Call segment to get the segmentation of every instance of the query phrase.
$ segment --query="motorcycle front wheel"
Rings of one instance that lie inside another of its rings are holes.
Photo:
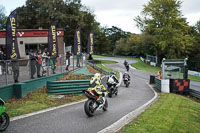
[[[86,101],[84,107],[85,113],[90,117],[92,117],[94,114],[95,110],[93,106],[94,105],[94,101],[90,99]]]
[[[10,121],[10,119],[7,113],[3,112],[1,116],[0,117],[0,132],[2,132],[6,130],[9,125]]]

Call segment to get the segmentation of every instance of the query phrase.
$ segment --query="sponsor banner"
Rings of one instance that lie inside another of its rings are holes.
[[[16,32],[17,21],[16,18],[17,14],[15,9],[12,13],[11,11],[11,13],[7,19],[6,28],[6,57],[8,60],[11,59],[20,59],[20,56],[18,46]]]
[[[88,37],[88,46],[87,50],[88,54],[93,54],[94,50],[94,33],[92,32],[91,31]]]
[[[21,30],[23,31],[17,31],[16,33],[17,37],[47,37],[48,35],[48,30],[33,30],[29,31],[23,30],[25,31]],[[62,30],[57,30],[57,36],[60,36],[58,37],[63,36],[64,36],[64,31]],[[5,38],[6,36],[6,32],[4,31],[0,31],[0,38]]]
[[[56,22],[55,20],[50,26],[48,33],[48,51],[50,56],[58,56],[58,50],[57,37]]]
[[[81,28],[80,27],[76,30],[74,40],[74,54],[77,55],[81,55],[81,49],[82,51],[81,44]]]

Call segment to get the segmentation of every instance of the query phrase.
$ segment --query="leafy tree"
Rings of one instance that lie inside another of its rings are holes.
[[[95,15],[92,14],[89,9],[81,4],[81,0],[47,0],[49,1],[43,0],[27,0],[25,6],[20,7],[17,9],[18,15],[18,28],[27,29],[37,29],[42,27],[44,29],[48,29],[52,21],[57,21],[58,28],[63,28],[64,30],[64,42],[68,45],[72,45],[73,47],[74,40],[74,36],[75,30],[79,27],[81,27],[82,34],[81,35],[81,39],[83,46],[83,51],[87,52],[87,44],[88,36],[91,30],[93,30],[95,34],[96,37],[97,35],[100,39],[105,38],[105,34],[103,34],[100,27],[99,28],[99,24],[95,19]],[[95,44],[96,48],[97,47],[102,44],[98,40]]]
[[[120,40],[120,38],[124,38],[129,37],[130,33],[131,32],[126,32],[119,28],[114,26],[111,27],[113,28],[107,28],[105,32],[106,32],[106,36],[109,38],[110,42],[110,50],[113,51],[114,50],[116,41]]]
[[[7,18],[5,14],[5,9],[1,4],[0,7],[0,30],[2,30],[6,28],[6,22]]]
[[[145,5],[143,10],[141,16],[139,16],[134,19],[137,23],[137,25],[141,30],[143,33],[148,34],[152,36],[153,45],[154,49],[155,49],[154,54],[158,56],[160,59],[164,57],[167,58],[183,58],[188,57],[189,54],[193,43],[193,39],[191,35],[191,27],[187,25],[186,19],[182,17],[182,14],[180,10],[181,6],[181,1],[177,0],[150,0],[147,5]]]

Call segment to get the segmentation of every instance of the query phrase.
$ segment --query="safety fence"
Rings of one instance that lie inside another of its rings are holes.
[[[189,89],[189,95],[198,99],[200,99],[200,92],[192,89]]]
[[[101,73],[106,74],[104,75],[109,75],[109,72],[104,70],[104,69],[101,68],[97,66],[93,63],[90,62],[92,61],[87,61],[85,62],[88,66],[89,65],[93,68],[100,72]]]
[[[47,84],[47,93],[50,94],[57,95],[72,94],[81,94],[83,90],[87,90],[89,88],[89,84],[90,80],[67,80],[65,81],[48,81]]]
[[[12,84],[16,82],[20,82],[38,78],[43,77],[52,76],[50,75],[59,74],[65,72],[69,70],[74,70],[75,68],[85,66],[85,61],[86,57],[85,56],[75,57],[77,56],[72,56],[68,59],[67,60],[65,55],[60,55],[60,56],[56,58],[54,63],[53,64],[53,59],[49,57],[50,58],[42,58],[42,64],[40,65],[39,66],[36,60],[37,59],[31,59],[27,57],[28,59],[8,60],[0,60],[0,86],[8,85]],[[68,65],[68,70],[66,69],[67,67]]]

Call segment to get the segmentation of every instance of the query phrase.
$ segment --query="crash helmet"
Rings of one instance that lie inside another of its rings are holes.
[[[101,79],[101,77],[100,73],[97,73],[93,76],[99,80]]]

